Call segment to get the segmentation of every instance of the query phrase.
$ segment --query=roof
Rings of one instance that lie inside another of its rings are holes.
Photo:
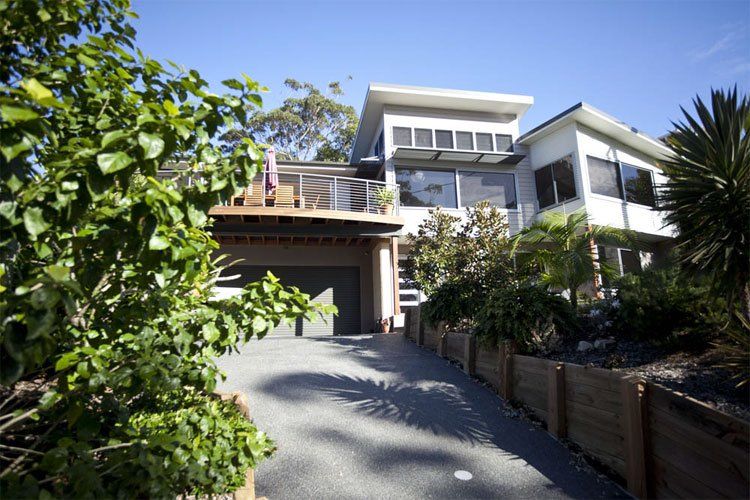
[[[662,141],[658,140],[604,112],[584,102],[580,102],[520,136],[518,142],[525,145],[530,145],[571,123],[580,123],[592,129],[602,133],[622,143],[656,158],[665,156],[670,154],[670,150]]]
[[[382,116],[384,105],[396,105],[437,109],[502,114],[512,114],[520,118],[533,103],[533,97],[524,95],[508,94],[425,87],[379,83],[369,84],[350,160],[355,161],[366,155]]]

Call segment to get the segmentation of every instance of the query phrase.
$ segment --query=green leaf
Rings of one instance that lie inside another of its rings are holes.
[[[165,143],[162,138],[154,134],[149,134],[141,131],[138,136],[138,141],[145,154],[145,159],[150,159],[157,158],[164,150]]]
[[[24,225],[26,229],[32,237],[32,239],[36,239],[37,236],[52,226],[45,219],[42,209],[38,207],[30,207],[25,210],[23,216]]]
[[[79,53],[76,58],[83,64],[88,67],[95,67],[96,65],[96,61],[90,57],[84,54],[80,53]]]
[[[149,243],[149,249],[154,250],[163,250],[169,247],[170,243],[169,239],[159,234],[155,234],[150,237]]]
[[[119,151],[112,153],[104,153],[97,155],[97,164],[104,175],[113,173],[123,169],[130,165],[134,160],[126,153]]]
[[[14,106],[2,105],[0,108],[0,112],[4,120],[14,123],[17,122],[21,122],[33,120],[39,117],[37,113],[31,109]]]
[[[72,366],[78,362],[78,354],[73,352],[69,352],[62,355],[55,365],[55,370],[59,372],[66,369],[71,366]]]
[[[34,78],[22,82],[21,85],[30,97],[35,101],[43,106],[66,107],[64,104],[58,101],[50,90],[39,82]]]
[[[198,227],[202,227],[207,220],[207,216],[205,211],[195,207],[192,205],[188,205],[188,217],[193,226]]]
[[[163,104],[164,109],[165,109],[170,116],[175,116],[179,115],[179,108],[170,100],[165,100]]]
[[[101,141],[101,147],[104,148],[113,143],[128,136],[131,132],[124,130],[115,130],[109,132],[104,135]]]
[[[203,324],[202,331],[202,335],[204,339],[208,342],[214,342],[220,338],[220,332],[213,322],[209,323]]]
[[[51,265],[44,268],[46,272],[55,282],[60,282],[68,280],[70,276],[70,268],[62,266],[56,265]]]

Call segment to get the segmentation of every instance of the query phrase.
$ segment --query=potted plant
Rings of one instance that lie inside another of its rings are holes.
[[[383,186],[375,189],[375,198],[380,206],[380,213],[383,214],[388,215],[392,214],[395,194],[393,190],[387,187]]]
[[[385,317],[379,320],[380,329],[381,333],[389,333],[390,331],[391,323],[390,318]]]

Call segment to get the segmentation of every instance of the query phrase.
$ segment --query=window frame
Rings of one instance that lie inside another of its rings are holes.
[[[434,134],[435,142],[434,140],[435,147],[432,149],[448,149],[455,150],[456,146],[455,135],[453,130],[441,129],[434,129]],[[451,140],[451,148],[445,147],[441,147],[437,145],[437,132],[446,132],[450,134]]]
[[[654,175],[654,170],[644,167],[637,166],[630,163],[623,162],[619,160],[613,160],[593,155],[587,154],[587,173],[589,173],[588,157],[616,164],[619,183],[619,189],[623,197],[614,197],[594,192],[591,187],[591,179],[589,174],[588,186],[590,194],[595,197],[599,197],[606,200],[620,200],[618,202],[646,208],[650,210],[654,210],[658,207],[657,202],[658,198],[656,193],[657,187]],[[622,169],[623,165],[633,168],[633,169],[647,171],[650,175],[652,188],[653,192],[654,202],[653,206],[632,201],[627,201],[627,193],[625,187],[625,182]]]
[[[393,146],[400,147],[414,147],[414,127],[408,127],[404,126],[394,125],[392,128],[392,140]],[[400,129],[409,130],[410,134],[410,144],[407,145],[403,144],[398,144],[395,142],[396,134],[396,128]]]
[[[418,148],[435,149],[435,133],[434,129],[430,128],[414,127],[413,131],[414,137],[414,146],[412,147]],[[430,146],[421,146],[417,145],[417,130],[424,131],[429,131],[431,144]]]
[[[538,193],[536,193],[535,203],[537,208],[537,212],[541,212],[547,210],[556,208],[573,201],[579,200],[581,196],[578,190],[576,171],[576,156],[575,152],[571,152],[557,158],[538,168],[532,170],[532,174],[534,175],[535,189],[536,192],[536,171],[549,167],[551,172],[552,178],[553,192],[555,199],[555,203],[541,208],[539,204]],[[567,157],[571,157],[573,168],[573,183],[577,194],[573,197],[560,202],[557,191],[557,183],[554,174],[553,164]]]
[[[456,183],[458,179],[454,169],[433,168],[427,167],[404,165],[394,165],[394,175],[396,182],[399,186],[399,210],[403,207],[411,209],[416,209],[429,210],[439,206],[447,210],[460,210],[459,191],[458,187]],[[397,170],[416,170],[437,172],[454,173],[454,179],[456,207],[448,207],[439,204],[434,206],[418,206],[406,205],[401,201],[400,196],[401,188],[400,190],[401,183],[398,183],[398,176]]]
[[[494,152],[495,150],[494,138],[494,134],[489,132],[474,132],[474,144],[475,148],[474,151],[481,152]],[[490,149],[479,149],[478,145],[477,136],[481,135],[489,136],[490,140]],[[512,140],[512,135],[511,138]]]
[[[459,151],[477,151],[475,145],[476,147],[474,135],[474,132],[470,131],[460,130],[456,130],[454,133],[456,141],[455,144],[455,149]],[[468,135],[469,139],[471,142],[471,148],[459,148],[458,141],[459,134],[463,134]]]
[[[500,153],[514,153],[514,143],[512,134],[508,134],[494,133],[493,136],[494,141],[493,143],[494,151]],[[502,151],[499,150],[497,144],[497,137],[506,137],[510,139],[509,149]]]
[[[463,211],[469,206],[464,206],[461,199],[460,172],[468,172],[505,174],[513,176],[513,183],[515,194],[516,208],[508,208],[497,206],[499,210],[510,213],[520,213],[519,182],[518,176],[516,171],[498,171],[489,169],[485,170],[474,168],[470,166],[464,167],[440,168],[438,167],[434,168],[417,166],[406,164],[396,164],[394,167],[394,174],[397,180],[396,170],[400,169],[405,170],[409,169],[418,170],[448,172],[452,173],[454,176],[456,207],[449,207],[441,206],[444,210]],[[399,199],[399,209],[416,210],[428,210],[435,207],[413,206],[403,204]]]

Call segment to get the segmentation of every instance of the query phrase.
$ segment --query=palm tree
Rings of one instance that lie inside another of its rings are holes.
[[[591,247],[595,243],[627,248],[634,248],[634,238],[632,232],[605,226],[591,226],[586,211],[578,211],[568,214],[551,211],[545,213],[544,217],[518,233],[513,239],[512,254],[515,254],[520,247],[525,257],[534,260],[542,269],[541,281],[548,286],[568,290],[572,308],[577,308],[577,291],[580,286],[592,279],[597,272],[605,276],[611,276],[616,271],[610,265],[595,258]]]
[[[726,296],[731,309],[740,311],[746,322],[750,322],[750,134],[750,104],[746,95],[739,100],[736,87],[726,93],[722,90],[711,90],[711,110],[698,96],[693,102],[697,117],[693,118],[685,109],[681,108],[686,122],[673,123],[675,128],[667,140],[673,156],[663,162],[663,170],[668,179],[660,195],[660,209],[666,211],[666,221],[678,229],[677,243],[678,259],[685,270],[706,274],[712,279],[716,290]]]

